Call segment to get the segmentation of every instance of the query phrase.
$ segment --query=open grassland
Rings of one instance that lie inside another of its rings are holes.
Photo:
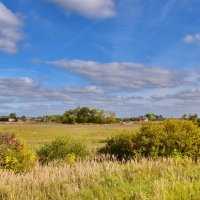
[[[41,166],[37,165],[31,172],[23,175],[5,171],[0,171],[0,199],[15,200],[77,200],[129,200],[145,200],[149,199],[156,200],[200,200],[200,165],[192,163],[190,160],[184,162],[172,159],[158,160],[151,161],[144,159],[139,162],[133,161],[124,164],[114,161],[108,161],[104,160],[100,162],[96,160],[93,160],[78,162],[72,166],[64,164],[59,165]]]
[[[122,132],[126,130],[131,131],[135,131],[139,129],[141,125],[121,125],[117,124],[105,125],[68,125],[49,123],[0,123],[0,133],[13,133],[17,134],[20,138],[26,142],[34,149],[41,145],[54,139],[58,137],[71,137],[76,140],[80,141],[84,144],[89,148],[94,148],[103,146],[104,140],[108,137]]]
[[[5,170],[0,169],[0,200],[92,200],[200,200],[200,162],[195,163],[191,160],[186,158],[179,157],[152,160],[143,158],[138,161],[132,160],[125,163],[103,157],[96,157],[92,154],[87,158],[83,160],[79,160],[70,164],[66,160],[56,161],[48,165],[42,165],[37,163],[30,172],[20,174]],[[7,124],[0,124],[0,132],[5,133],[15,133],[32,147],[33,152],[41,145],[58,137],[70,137],[85,144],[90,149],[97,148],[103,146],[106,138],[124,131],[137,132],[142,125],[68,125],[44,123],[9,123]]]

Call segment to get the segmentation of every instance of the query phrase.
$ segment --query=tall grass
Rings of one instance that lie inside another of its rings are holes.
[[[120,163],[116,161],[111,161],[104,159],[94,159],[92,160],[80,161],[71,166],[66,164],[57,165],[53,164],[46,166],[37,165],[31,172],[24,174],[15,174],[11,172],[0,170],[0,199],[17,200],[77,200],[92,200],[96,199],[101,200],[127,200],[131,199],[142,200],[150,199],[161,200],[179,200],[200,200],[200,163],[194,163],[190,160],[181,161],[176,159],[149,160],[145,159],[138,161],[132,161],[125,163]]]

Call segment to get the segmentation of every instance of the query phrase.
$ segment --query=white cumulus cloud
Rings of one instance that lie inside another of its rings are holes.
[[[74,12],[86,17],[91,18],[97,18],[101,19],[110,18],[114,16],[115,14],[115,8],[114,1],[112,0],[48,0],[50,1],[54,3],[55,3],[68,12]]]
[[[16,53],[17,51],[17,44],[20,40],[22,37],[21,29],[22,23],[16,14],[15,14],[4,5],[4,4],[0,2],[0,51],[3,51],[7,53]]]
[[[149,88],[168,87],[176,87],[183,84],[187,84],[187,76],[186,72],[173,70],[167,68],[161,67],[153,67],[147,66],[143,64],[128,62],[130,63],[123,62],[103,63],[91,61],[75,60],[68,61],[66,60],[60,60],[56,61],[48,61],[47,64],[65,68],[81,76],[86,78],[94,84],[106,86],[106,88],[117,90],[129,90]]]

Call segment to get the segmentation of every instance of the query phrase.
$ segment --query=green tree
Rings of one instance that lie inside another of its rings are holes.
[[[194,124],[198,124],[198,114],[192,114],[194,115],[190,114],[188,118],[188,119],[194,123]]]
[[[9,116],[10,118],[15,120],[16,121],[17,121],[17,117],[16,113],[11,113]]]
[[[80,108],[80,109],[77,114],[79,115],[77,115],[78,119],[78,122],[81,123],[87,123],[90,117],[90,109],[87,107],[84,107]]]
[[[76,113],[75,115],[76,111],[74,110],[70,110],[68,111],[66,111],[63,115],[61,120],[63,122],[61,123],[74,124],[76,123]]]
[[[183,114],[181,118],[182,119],[187,119],[187,114]]]
[[[26,121],[26,116],[22,115],[24,116],[20,116],[22,117],[20,118],[22,121]]]
[[[65,112],[62,117],[61,119],[62,123],[72,124],[77,123],[96,123],[100,124],[105,123],[113,123],[116,121],[116,117],[114,112],[108,112],[101,110],[95,109],[91,109],[87,107],[77,107],[77,108],[73,110],[71,109]]]
[[[151,121],[159,121],[163,120],[163,116],[162,115],[158,115],[151,113],[147,113],[145,116]]]
[[[104,115],[106,123],[114,123],[116,121],[116,117],[115,113],[110,111],[106,111],[105,113],[104,111]]]

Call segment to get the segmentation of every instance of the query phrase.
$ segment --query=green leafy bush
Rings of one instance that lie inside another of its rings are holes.
[[[17,138],[15,134],[12,134],[6,133],[4,134],[0,134],[0,168],[5,169],[12,170],[16,172],[23,172],[27,171],[31,169],[35,162],[35,156],[29,151],[27,147],[21,140]]]
[[[112,137],[107,140],[106,146],[99,150],[102,153],[115,155],[120,160],[124,158],[127,159],[131,158],[135,156],[148,157],[168,157],[172,156],[177,155],[184,157],[189,157],[196,160],[200,157],[200,130],[195,124],[190,121],[182,120],[168,120],[158,123],[150,123],[144,124],[139,132],[134,134],[123,134],[116,136]]]
[[[124,157],[124,159],[128,159],[133,157],[134,154],[135,156],[134,149],[134,139],[135,135],[134,134],[126,133],[122,133],[122,134],[115,136],[114,136],[107,140],[106,145],[106,146],[100,149],[99,152],[105,154],[115,155],[118,159],[122,160]]]
[[[37,155],[39,159],[39,161],[43,164],[48,163],[55,160],[63,160],[68,159],[69,156],[67,155],[74,155],[74,159],[77,158],[82,158],[86,156],[87,154],[87,152],[85,146],[72,140],[68,138],[64,138],[64,139],[59,138],[54,141],[53,140],[50,144],[46,144],[39,149],[37,151]]]

